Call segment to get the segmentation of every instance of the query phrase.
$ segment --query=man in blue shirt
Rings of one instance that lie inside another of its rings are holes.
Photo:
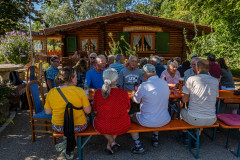
[[[115,58],[116,62],[115,63],[110,65],[109,68],[113,68],[117,70],[118,74],[118,76],[123,68],[124,70],[125,66],[123,65],[124,61],[124,56],[121,54],[117,54]]]
[[[101,89],[103,84],[104,84],[103,77],[103,72],[105,68],[106,64],[106,59],[104,55],[99,55],[96,59],[96,67],[88,71],[86,76],[87,82],[87,86],[90,88],[97,89]]]
[[[46,74],[47,84],[49,88],[49,89],[53,88],[57,86],[54,80],[56,76],[57,76],[59,72],[58,67],[60,63],[58,58],[59,57],[55,56],[50,59],[51,65],[46,71]]]
[[[161,64],[160,66],[160,59],[156,56],[152,56],[151,59],[151,63],[154,67],[155,66],[157,76],[160,78],[161,74],[165,69]]]

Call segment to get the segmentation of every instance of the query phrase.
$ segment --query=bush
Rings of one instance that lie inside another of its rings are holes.
[[[11,87],[5,82],[4,83],[0,83],[0,96],[1,94],[0,99],[0,104],[4,102],[7,98],[9,95],[10,97],[11,92],[13,91]]]
[[[0,47],[0,61],[3,61],[4,58],[8,60],[10,63],[17,64],[24,64],[24,65],[28,63],[30,59],[30,53],[31,49],[30,44],[30,39],[25,33],[17,31],[18,32],[13,31],[11,32],[6,32],[6,35],[5,33],[4,38],[1,38]]]

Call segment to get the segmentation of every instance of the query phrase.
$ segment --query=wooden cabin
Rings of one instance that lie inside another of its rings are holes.
[[[128,11],[124,12],[118,13],[86,20],[60,25],[53,27],[39,30],[39,35],[35,35],[33,39],[44,39],[48,38],[59,39],[61,40],[61,56],[66,57],[71,56],[75,50],[79,50],[83,56],[89,50],[98,54],[104,54],[110,50],[109,43],[113,41],[109,35],[110,32],[114,40],[119,42],[124,53],[125,44],[121,39],[122,35],[124,38],[131,46],[135,50],[139,57],[148,57],[151,55],[157,55],[169,59],[175,57],[180,57],[185,60],[186,56],[186,53],[188,49],[185,43],[183,33],[184,27],[186,30],[187,36],[190,41],[193,38],[195,34],[193,23],[186,22],[169,19]],[[207,34],[211,33],[212,28],[208,26],[196,24],[199,36],[203,31]],[[45,55],[47,49],[45,43],[44,48]]]

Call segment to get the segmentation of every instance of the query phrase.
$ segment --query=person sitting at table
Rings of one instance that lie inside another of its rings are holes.
[[[97,89],[101,89],[103,84],[104,84],[103,79],[103,72],[105,68],[106,64],[106,59],[104,55],[99,55],[96,59],[96,67],[88,71],[86,76],[87,82],[87,86],[90,88]]]
[[[180,72],[180,76],[183,77],[184,77],[184,72],[192,67],[190,67],[190,62],[187,60],[185,60],[182,64],[182,66],[180,67],[178,67],[178,71]]]
[[[190,68],[184,72],[184,82],[186,82],[189,77],[197,75],[197,72],[196,67],[199,60],[201,60],[201,58],[195,56],[195,58],[194,56],[191,60],[191,68]]]
[[[88,71],[87,65],[87,61],[83,59],[82,59],[80,60],[79,60],[75,66],[73,68],[76,70],[77,74],[77,86],[83,88],[84,88],[85,80],[87,71]]]
[[[115,59],[114,55],[110,54],[112,55],[108,55],[107,58],[107,63],[105,68],[109,68],[110,65],[114,63],[114,57]]]
[[[164,67],[166,70],[167,68],[167,66],[165,64],[165,58],[163,57],[156,57],[159,58],[160,62],[160,65]]]
[[[120,75],[119,73],[118,85],[125,90],[133,90],[135,89],[135,85],[139,86],[141,81],[142,82],[145,81],[143,74],[141,70],[137,68],[138,63],[138,59],[137,57],[132,55],[132,56],[129,57],[129,63],[128,67],[121,70]]]
[[[135,113],[131,118],[133,122],[145,127],[160,127],[165,125],[169,123],[171,118],[170,117],[168,110],[168,103],[170,92],[168,85],[164,80],[159,78],[156,74],[156,70],[154,66],[150,64],[146,64],[143,68],[143,74],[146,81],[141,84],[135,94],[134,93],[132,98],[134,102],[139,103],[140,103],[140,112]],[[132,148],[132,153],[140,153],[144,152],[144,149],[142,144],[139,139],[139,133],[131,133],[133,139],[135,143],[135,147]],[[157,131],[153,133],[151,141],[154,147],[158,147],[158,132]]]
[[[198,75],[189,77],[183,89],[184,96],[182,98],[183,103],[185,103],[189,102],[188,109],[181,109],[181,116],[183,120],[192,125],[197,126],[209,126],[213,125],[216,121],[217,120],[216,115],[216,99],[219,95],[218,87],[219,83],[217,79],[208,74],[209,70],[209,61],[207,60],[200,60],[197,64],[197,74]]]
[[[161,64],[160,66],[160,59],[156,56],[152,56],[151,59],[151,61],[150,61],[152,65],[154,65],[156,70],[156,74],[158,75],[159,79],[162,73],[165,69]]]
[[[86,112],[87,114],[91,112],[91,107],[86,94],[82,88],[76,87],[77,79],[77,75],[75,70],[71,67],[66,67],[59,70],[59,74],[58,75],[55,79],[55,81],[59,86],[64,95],[70,103],[74,106],[78,108],[83,107],[83,109],[81,110],[77,110],[73,109],[74,131],[76,133],[80,132],[86,129],[87,127],[87,120],[85,114]],[[46,98],[46,102],[44,107],[45,109],[46,114],[52,114],[52,127],[54,131],[63,133],[64,129],[64,114],[66,106],[66,103],[58,91],[57,88],[53,88],[53,89],[49,91]],[[66,150],[66,142],[62,142],[56,146],[62,146],[57,150],[59,151],[63,151],[65,157],[71,157],[69,154],[68,156],[64,150],[65,148]]]
[[[46,71],[46,76],[47,82],[46,82],[49,88],[49,89],[53,88],[57,86],[54,80],[56,76],[57,76],[59,72],[58,67],[60,63],[58,57],[56,56],[54,56],[50,59],[51,65]]]
[[[228,68],[226,64],[224,59],[223,58],[219,58],[217,61],[218,65],[219,64],[221,68],[221,76],[220,81],[222,90],[235,90],[235,86],[232,74],[230,70]]]
[[[120,73],[120,71],[126,67],[123,65],[124,61],[124,56],[122,54],[118,54],[115,56],[115,60],[116,62],[115,63],[110,65],[109,67],[112,68],[116,69],[119,75]]]
[[[146,57],[142,58],[141,57],[139,64],[139,69],[142,70],[143,66],[148,63],[148,58]]]
[[[216,57],[214,54],[209,54],[207,58],[209,60],[209,64],[210,66],[209,71],[210,75],[216,78],[220,81],[221,73],[221,68],[219,64],[215,63]]]
[[[94,126],[95,130],[101,134],[105,135],[104,136],[108,141],[107,146],[105,151],[110,154],[112,154],[115,150],[119,148],[120,146],[121,145],[117,144],[115,140],[117,136],[125,133],[130,129],[131,125],[131,121],[129,116],[128,113],[130,109],[130,102],[128,94],[128,92],[116,86],[118,78],[118,74],[116,70],[112,68],[109,68],[103,72],[103,76],[104,84],[101,89],[97,90],[94,97],[93,105],[93,109],[96,114],[96,116],[94,120]]]
[[[96,67],[96,62],[97,54],[93,52],[93,53],[90,54],[90,59],[88,63],[88,67],[90,70]]]
[[[180,74],[178,70],[177,71],[178,66],[178,62],[175,60],[172,59],[168,61],[167,65],[167,69],[163,71],[160,77],[161,78],[167,81],[168,84],[173,84],[178,85],[179,83]]]
[[[145,80],[143,76],[143,74],[141,70],[137,68],[138,63],[138,59],[137,57],[132,55],[132,56],[129,57],[129,64],[127,68],[122,69],[122,70],[119,75],[118,84],[119,88],[123,88],[125,90],[136,90],[137,88],[141,83],[142,82],[146,81]],[[132,114],[138,111],[138,107],[136,103],[133,103],[131,100],[131,109],[129,113],[130,114]]]
[[[75,50],[74,54],[73,54],[72,58],[80,58],[80,56],[78,52],[78,50]]]

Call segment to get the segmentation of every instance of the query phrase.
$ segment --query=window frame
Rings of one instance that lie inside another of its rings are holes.
[[[131,33],[131,47],[133,50],[133,36],[136,35],[141,35],[142,37],[142,43],[141,41],[143,47],[144,41],[144,35],[152,35],[153,37],[153,50],[151,51],[136,51],[136,53],[155,53],[156,48],[155,47],[155,40],[156,42],[155,35],[156,37],[155,33],[151,33],[147,32],[149,33],[143,32],[134,32],[136,33]]]
[[[80,40],[84,39],[88,39],[88,49],[90,45],[91,44],[90,40],[92,39],[96,39],[97,41],[97,50],[91,50],[91,52],[97,52],[99,48],[99,46],[98,37],[79,37],[79,48],[81,52],[88,52],[84,50],[82,50],[82,41]]]

